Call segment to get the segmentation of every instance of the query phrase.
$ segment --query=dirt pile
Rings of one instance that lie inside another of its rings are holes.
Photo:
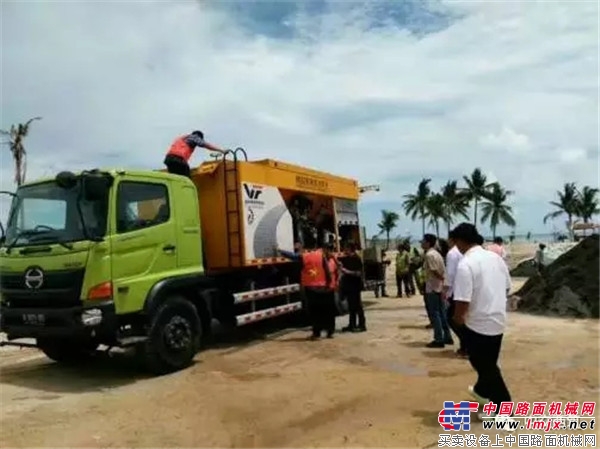
[[[518,298],[517,310],[548,315],[575,317],[588,317],[599,318],[599,281],[599,249],[600,239],[598,235],[593,235],[585,239],[570,250],[559,257],[547,267],[542,275],[537,274],[530,278],[516,294]]]

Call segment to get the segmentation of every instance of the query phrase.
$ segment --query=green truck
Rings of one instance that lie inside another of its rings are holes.
[[[15,193],[0,243],[0,329],[8,337],[1,345],[29,346],[23,339],[35,339],[35,345],[54,361],[66,363],[80,362],[93,354],[100,345],[111,347],[134,347],[149,369],[158,375],[187,367],[209,335],[213,318],[228,326],[240,326],[281,315],[305,310],[297,266],[278,256],[275,247],[293,250],[293,220],[285,206],[289,194],[274,183],[261,185],[255,179],[249,189],[245,177],[258,176],[255,162],[237,161],[239,153],[230,151],[222,160],[202,164],[190,179],[160,171],[111,170],[92,170],[79,173],[63,172],[50,179],[36,181],[20,186]],[[323,184],[335,190],[335,179],[326,184],[302,180],[301,192],[310,196],[313,187],[322,201],[329,200],[335,215],[335,196],[324,191]],[[292,166],[280,164],[281,180]],[[311,177],[326,179],[331,175],[311,171]],[[347,234],[349,224],[344,216],[343,231]],[[225,194],[223,201],[216,199],[219,190]],[[263,245],[261,254],[254,253],[259,244]],[[246,241],[254,231],[256,241]],[[249,192],[251,197],[247,202],[243,194]]]

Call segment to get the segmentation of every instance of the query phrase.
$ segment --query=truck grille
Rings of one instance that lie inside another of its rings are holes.
[[[84,268],[76,270],[44,271],[44,284],[38,289],[29,289],[25,283],[25,272],[19,273],[9,272],[0,273],[0,293],[2,297],[2,306],[13,308],[63,308],[76,306],[81,303],[80,296],[85,272]]]

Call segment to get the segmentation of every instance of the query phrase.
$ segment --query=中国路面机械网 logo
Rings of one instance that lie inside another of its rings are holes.
[[[471,413],[477,413],[480,405],[476,402],[464,401],[459,402],[445,401],[444,402],[443,408],[438,415],[438,421],[442,428],[447,431],[458,431],[462,430],[466,431],[470,431],[471,417]]]

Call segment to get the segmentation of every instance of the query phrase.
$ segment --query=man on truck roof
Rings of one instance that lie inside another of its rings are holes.
[[[200,131],[196,130],[190,134],[178,137],[172,144],[164,160],[166,166],[169,173],[190,177],[190,172],[189,161],[196,147],[200,147],[205,148],[211,151],[224,153],[224,150],[204,140],[204,134]]]

